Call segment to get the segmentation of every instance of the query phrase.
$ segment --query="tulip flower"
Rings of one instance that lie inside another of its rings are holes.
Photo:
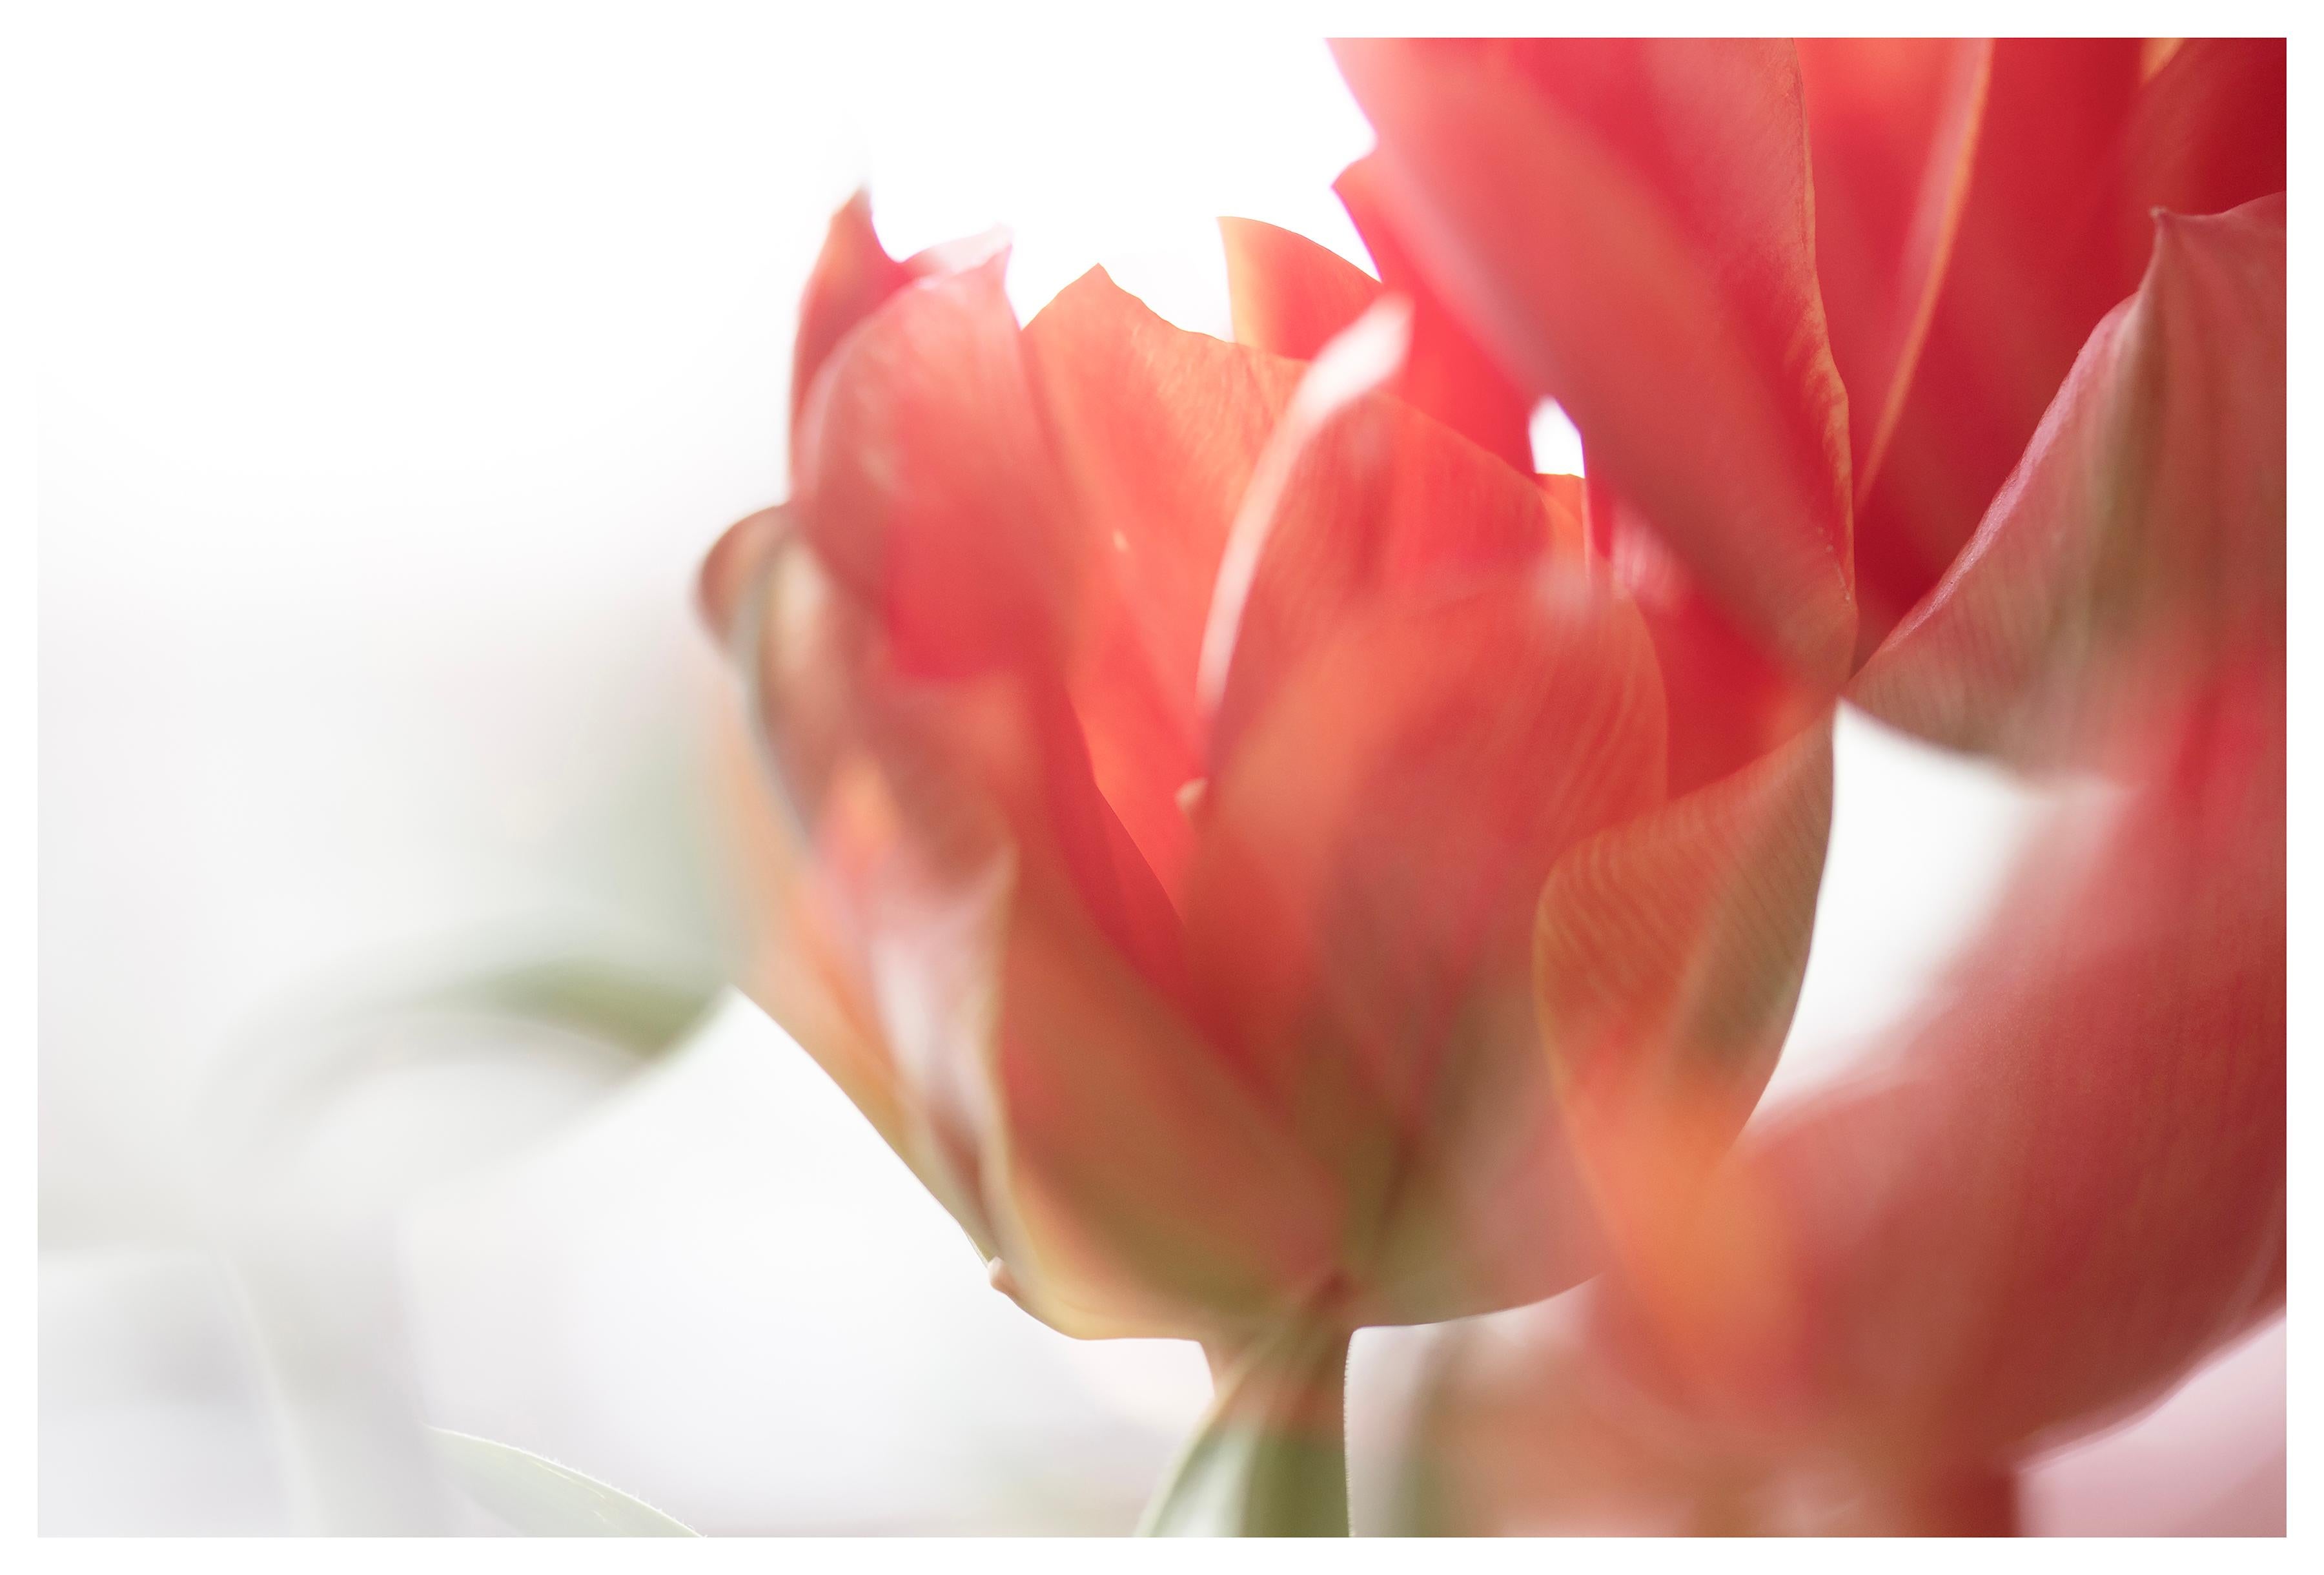
[[[1545,1037],[1615,1246],[1585,1365],[1616,1364],[1692,1432],[1692,1459],[1843,1460],[1883,1484],[1898,1524],[1988,1528],[2009,1524],[2009,1469],[2031,1450],[2142,1404],[2283,1297],[2284,225],[2283,56],[2281,42],[1729,44],[1651,42],[1342,44],[1342,67],[1377,126],[1388,219],[1442,302],[1526,392],[1558,398],[1576,421],[1615,527],[1665,545],[1699,593],[1806,678],[1856,668],[1850,696],[1889,722],[2033,772],[2069,767],[2112,785],[2045,837],[1998,921],[1865,1083],[1801,1107],[1723,1162],[1681,1078],[1693,1031],[1683,1013],[1642,1033],[1637,1000],[1601,1018],[1609,1031]],[[1575,903],[1553,871],[1541,908],[1545,1017],[1572,994]],[[1856,628],[1833,609],[1828,566],[1851,557],[1862,593]]]
[[[1214,1409],[1149,1514],[1151,1530],[1345,1531],[1342,1373],[1353,1329],[1443,1320],[1550,1296],[1597,1265],[1600,1230],[1560,1116],[1542,1035],[1629,1011],[1704,1025],[1711,1062],[1691,1070],[1704,1122],[1732,1135],[1764,1084],[1798,989],[1830,812],[1830,739],[1814,691],[1771,660],[1752,679],[1770,696],[1739,729],[1683,663],[1702,606],[1633,596],[1575,477],[1535,477],[1521,440],[1531,403],[1417,283],[1399,293],[1286,231],[1229,221],[1237,344],[1172,328],[1094,269],[1019,328],[1001,287],[1006,252],[970,246],[896,262],[879,245],[861,199],[839,212],[803,302],[794,375],[791,500],[735,526],[705,565],[704,605],[734,653],[776,800],[750,830],[767,938],[754,988],[961,1224],[1001,1289],[1065,1333],[1197,1339],[1220,1378]],[[1536,907],[1548,881],[1571,892],[1569,988],[1548,1022],[1536,988]],[[1806,545],[1825,655],[1847,649],[1845,562],[1826,540]],[[1360,221],[1372,197],[1359,169],[1342,186]],[[1382,273],[1407,282],[1382,239]]]

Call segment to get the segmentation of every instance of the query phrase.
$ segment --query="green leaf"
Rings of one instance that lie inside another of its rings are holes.
[[[524,1534],[544,1536],[696,1536],[692,1529],[641,1501],[578,1472],[518,1448],[451,1430],[431,1427],[429,1431],[450,1477],[481,1506]]]
[[[395,1005],[403,1011],[457,1010],[560,1027],[648,1060],[659,1055],[704,1014],[715,998],[723,981],[672,977],[613,959],[576,955],[540,959],[457,979]]]

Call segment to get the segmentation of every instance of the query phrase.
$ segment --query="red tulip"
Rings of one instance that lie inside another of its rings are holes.
[[[1612,498],[1615,534],[1665,545],[1699,593],[1780,651],[1803,682],[1831,669],[1816,543],[1846,564],[1849,497],[1867,607],[1855,698],[1895,724],[2033,769],[2067,764],[2112,780],[2116,796],[2067,818],[1949,991],[1903,1036],[1881,1079],[1803,1108],[1726,1161],[1720,1102],[1687,1079],[1720,1021],[1683,1005],[1704,953],[1679,945],[1657,966],[1655,912],[1609,923],[1589,886],[1553,871],[1541,908],[1542,1004],[1569,1116],[1616,1246],[1596,1344],[1731,1458],[1847,1459],[1889,1482],[1905,1524],[2006,1510],[2006,1468],[2034,1444],[2137,1405],[2282,1297],[2284,289],[2282,199],[2283,167],[2282,44],[1836,43],[1788,47],[1664,42],[1341,45],[1343,67],[1379,131],[1393,223],[1443,300],[1525,388],[1564,402]],[[1666,889],[1704,888],[1697,911],[1752,910],[1749,882],[1678,857]],[[1764,879],[1779,860],[1727,865]]]
[[[1012,1295],[1068,1333],[1181,1335],[1207,1342],[1222,1376],[1217,1413],[1157,1510],[1157,1524],[1345,1524],[1336,1417],[1347,1335],[1364,1324],[1436,1320],[1553,1294],[1593,1267],[1599,1238],[1540,1053],[1534,915],[1545,880],[1572,892],[1574,968],[1593,970],[1662,916],[1618,984],[1575,979],[1576,1021],[1640,991],[1723,1026],[1715,1116],[1732,1132],[1765,1079],[1796,992],[1829,811],[1829,736],[1810,705],[1731,776],[1673,797],[1667,759],[1699,696],[1665,684],[1659,636],[1586,540],[1580,484],[1508,464],[1525,408],[1434,301],[1376,304],[1381,285],[1295,236],[1229,222],[1240,345],[1175,329],[1093,271],[1019,329],[1000,286],[1004,259],[888,261],[859,202],[840,213],[802,311],[792,501],[732,531],[705,569],[705,605],[734,644],[787,811],[758,829],[772,940],[760,991],[958,1219]]]

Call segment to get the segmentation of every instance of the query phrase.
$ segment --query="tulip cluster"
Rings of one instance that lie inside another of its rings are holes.
[[[735,526],[706,566],[704,600],[740,669],[776,801],[750,830],[767,933],[754,987],[958,1220],[1004,1291],[1060,1330],[1200,1339],[1220,1380],[1214,1410],[1148,1515],[1152,1530],[1345,1530],[1340,1389],[1350,1333],[1535,1302],[1603,1271],[1589,1353],[1730,1456],[1868,1459],[1906,1485],[2001,1472],[2034,1438],[2142,1399],[2283,1295],[2284,51],[2279,42],[1351,42],[1338,57],[1379,142],[1338,184],[1379,276],[1273,226],[1223,220],[1235,341],[1173,328],[1094,269],[1019,327],[990,240],[891,259],[860,199],[837,214],[802,303],[793,369],[791,500]],[[1831,715],[1843,697],[1919,735],[2027,770],[2101,774],[2117,789],[2059,831],[1953,991],[1912,1027],[1893,1073],[1732,1147],[1781,1048],[1804,968],[1831,809]],[[1533,474],[1527,419],[1554,398],[1582,435],[1588,477]]]

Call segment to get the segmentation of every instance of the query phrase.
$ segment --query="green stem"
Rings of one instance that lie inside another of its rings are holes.
[[[1142,1535],[1346,1536],[1349,1533],[1345,1433],[1345,1371],[1351,1335],[1343,1330],[1300,1322],[1287,1324],[1239,1353],[1212,1352],[1217,1387],[1212,1406],[1149,1506],[1138,1532]]]

